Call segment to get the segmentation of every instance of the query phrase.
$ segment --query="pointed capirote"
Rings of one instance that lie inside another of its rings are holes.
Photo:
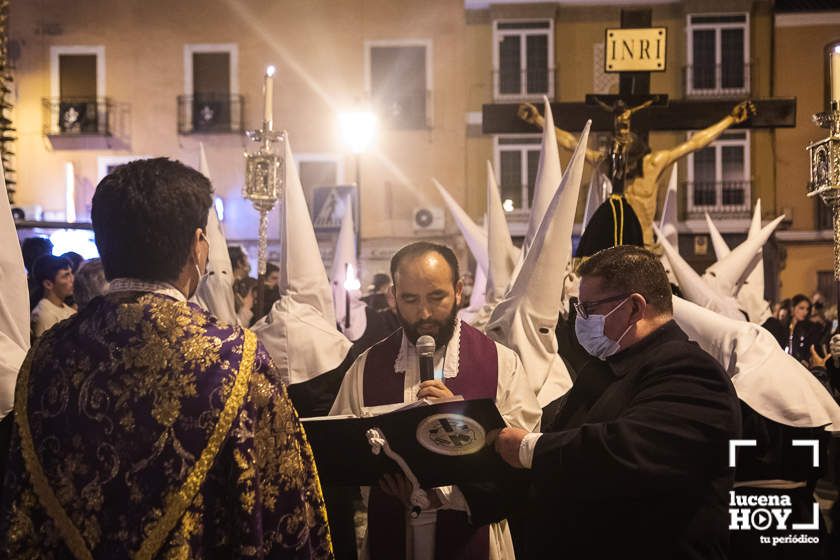
[[[672,167],[659,225],[661,231],[670,244],[678,250],[679,248],[678,240],[677,217],[677,202],[678,170],[676,162]],[[670,283],[678,284],[676,277],[671,269],[670,262],[663,253],[660,257],[660,261],[665,269]]]
[[[483,229],[477,224],[470,217],[441,184],[435,179],[431,179],[444,201],[454,219],[477,263],[484,271],[486,275],[488,269],[487,236]]]
[[[600,206],[605,200],[604,196],[607,191],[605,183],[609,182],[608,177],[601,171],[599,167],[593,169],[590,179],[582,223],[582,228],[584,231],[592,217]]]
[[[236,313],[233,290],[234,278],[225,235],[214,205],[211,205],[208,214],[206,233],[209,249],[207,268],[207,274],[200,279],[195,294],[195,300],[200,306],[208,311],[220,320],[232,325],[240,324]],[[210,170],[203,143],[200,143],[199,170],[208,180],[212,181]]]
[[[0,419],[5,418],[13,408],[13,400],[18,371],[30,346],[30,320],[29,297],[25,268],[21,252],[21,247],[11,210],[3,169],[0,165],[0,227],[0,284],[2,288],[0,292]]]
[[[773,314],[769,303],[765,298],[765,287],[763,253],[763,246],[757,253],[758,259],[756,264],[737,296],[739,301],[749,316],[751,321],[761,325]],[[759,236],[762,228],[761,209],[761,200],[757,199],[748,237],[754,237]]]
[[[487,281],[487,275],[477,266],[476,270],[471,294],[469,307],[476,310],[480,309],[485,303],[486,299]]]
[[[511,238],[506,217],[492,167],[490,161],[486,162],[487,174],[487,223],[488,257],[487,287],[485,297],[488,302],[495,302],[501,300],[509,285],[519,254],[519,249],[515,247]]]
[[[713,248],[715,252],[716,260],[720,260],[728,256],[731,252],[731,250],[707,212],[705,216]]]
[[[746,312],[750,321],[762,325],[772,314],[769,304],[764,298],[763,248],[758,250],[755,264],[753,269],[737,292],[736,298],[741,309]],[[706,214],[707,222],[718,261],[728,256],[731,252],[710,217]],[[756,203],[756,208],[747,238],[755,238],[761,235],[761,202],[759,198]],[[714,274],[703,274],[703,279],[713,288],[724,293],[731,289]]]
[[[718,361],[730,376],[739,398],[762,416],[788,426],[807,428],[827,426],[830,431],[840,431],[840,407],[814,375],[793,357],[785,352],[770,333],[754,323],[733,320],[674,296],[674,319],[687,335]]]
[[[210,207],[208,214],[206,232],[209,249],[207,268],[207,274],[201,278],[196,289],[195,298],[197,303],[220,320],[229,324],[236,325],[240,323],[236,313],[233,290],[234,278],[225,235],[214,206]]]
[[[199,154],[199,172],[212,181],[210,173],[208,161],[206,155],[205,148],[203,142],[199,142],[200,153]]]
[[[733,297],[725,297],[706,283],[694,269],[681,257],[676,249],[667,240],[655,224],[654,230],[668,260],[670,264],[670,268],[677,280],[680,290],[686,299],[696,304],[714,311],[735,320],[742,320],[746,319],[739,309]]]
[[[285,187],[284,200],[280,207],[281,223],[281,248],[279,289],[281,298],[275,303],[267,316],[256,323],[252,328],[269,352],[286,384],[304,382],[334,369],[344,360],[352,343],[337,329],[330,285],[321,257],[309,211],[294,161],[288,136],[285,145]]]
[[[345,209],[335,247],[330,275],[333,297],[335,316],[340,329],[350,341],[354,341],[360,338],[366,329],[367,321],[364,302],[360,300],[360,283],[359,270],[356,255],[356,244],[352,203],[351,199],[348,195],[344,200]],[[348,289],[348,272],[353,275],[349,282],[353,285]],[[349,302],[350,320],[346,319],[348,304]]]
[[[758,250],[759,262],[748,277],[744,290],[748,288],[755,291],[763,300],[764,294],[764,278],[763,255],[763,246]],[[761,199],[757,199],[748,235],[748,237],[758,237],[762,229],[761,206]]]
[[[534,238],[546,213],[548,207],[562,179],[562,173],[551,105],[547,97],[543,95],[544,105],[544,124],[539,164],[535,182],[533,198],[530,209],[530,214],[523,247],[526,252],[532,246]]]
[[[486,328],[487,335],[517,352],[540,403],[544,406],[564,394],[571,386],[571,378],[564,363],[557,353],[558,348],[555,331],[562,304],[561,275],[572,258],[572,235],[591,121],[589,121],[583,131],[568,168],[546,211],[545,217],[540,226],[512,284],[504,298],[493,311]]]
[[[744,282],[757,264],[759,259],[759,252],[784,218],[784,215],[778,217],[760,230],[756,235],[749,237],[725,257],[719,260],[708,268],[704,275],[714,277],[714,282],[718,290],[725,294],[735,296]]]
[[[678,195],[677,191],[678,185],[678,168],[676,162],[672,167],[662,211],[659,227],[665,237],[674,247],[678,247],[677,213]]]

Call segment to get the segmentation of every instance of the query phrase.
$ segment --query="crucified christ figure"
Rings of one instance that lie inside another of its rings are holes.
[[[736,105],[726,117],[705,129],[696,133],[687,141],[671,149],[651,151],[642,140],[630,131],[630,119],[633,113],[649,106],[650,102],[629,109],[620,100],[615,106],[611,107],[599,101],[602,107],[614,113],[615,117],[613,140],[608,152],[586,149],[586,160],[594,167],[609,158],[609,175],[616,193],[623,193],[636,214],[642,227],[645,245],[650,248],[654,246],[652,226],[657,204],[658,182],[663,172],[674,162],[685,155],[703,148],[715,140],[729,127],[743,122],[756,113],[752,101],[746,100]],[[529,103],[519,105],[518,115],[521,119],[542,129],[546,123],[535,106]],[[555,134],[559,146],[570,151],[574,150],[578,140],[569,132],[555,127]]]

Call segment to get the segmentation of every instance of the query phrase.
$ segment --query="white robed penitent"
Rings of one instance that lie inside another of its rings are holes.
[[[13,408],[15,386],[19,369],[30,346],[30,323],[29,296],[25,269],[10,205],[2,166],[0,166],[0,181],[2,185],[0,192],[0,239],[2,246],[0,253],[0,327],[0,419],[5,418]]]
[[[486,328],[487,335],[518,353],[540,405],[544,407],[567,392],[573,383],[565,364],[559,355],[555,330],[563,302],[561,282],[572,256],[572,235],[590,126],[589,121],[582,133],[567,170],[563,175],[529,248],[504,298],[495,308]],[[547,120],[546,127],[552,124]]]
[[[208,214],[206,233],[209,249],[207,268],[207,274],[200,279],[194,296],[197,303],[221,321],[234,325],[240,324],[236,313],[233,289],[234,277],[225,235],[214,205],[211,205]],[[201,143],[199,171],[212,182],[203,143]]]
[[[281,249],[279,289],[280,296],[266,316],[251,327],[268,351],[287,384],[304,382],[334,369],[342,363],[350,349],[352,343],[337,329],[330,284],[323,264],[303,191],[288,140],[285,147],[286,194],[281,205]]]
[[[333,261],[330,274],[335,314],[339,328],[349,340],[356,341],[363,335],[367,327],[366,305],[360,298],[360,292],[359,271],[356,256],[355,233],[351,199],[348,195],[345,199],[345,209],[333,256]]]
[[[736,298],[740,306],[747,314],[750,321],[761,325],[772,315],[769,304],[764,298],[764,276],[763,243],[755,256],[755,265],[744,281],[742,285],[731,285],[731,280],[722,288],[727,290],[736,292]],[[706,218],[714,250],[718,262],[709,267],[703,277],[704,281],[715,287],[720,287],[720,281],[717,277],[725,278],[733,276],[731,272],[722,269],[737,267],[739,263],[728,260],[732,252],[707,213]],[[747,239],[762,239],[761,200],[757,199],[756,204]]]
[[[687,335],[718,361],[730,376],[739,398],[762,416],[784,425],[802,428],[826,427],[830,431],[840,431],[840,408],[825,388],[809,370],[782,349],[775,338],[765,329],[753,323],[741,320],[733,320],[678,297],[673,297],[674,319]]]

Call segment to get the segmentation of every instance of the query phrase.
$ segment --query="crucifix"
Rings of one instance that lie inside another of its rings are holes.
[[[612,131],[613,137],[608,151],[587,150],[587,160],[594,167],[606,162],[606,173],[613,183],[613,193],[624,195],[639,219],[646,247],[653,246],[652,225],[656,209],[659,177],[674,161],[711,143],[729,128],[770,128],[795,126],[796,99],[773,99],[746,101],[737,104],[724,100],[668,100],[667,95],[650,94],[650,71],[665,71],[665,63],[657,62],[649,70],[619,72],[619,95],[589,94],[584,103],[576,102],[551,103],[558,143],[565,149],[573,150],[577,140],[568,130],[581,130],[588,119],[592,120],[592,131]],[[542,128],[543,119],[532,104],[508,104],[483,105],[483,133],[492,134],[533,132]],[[671,149],[652,151],[647,147],[648,133],[653,130],[663,131],[698,130],[689,140]],[[652,10],[621,10],[621,29],[664,32],[650,28]],[[642,49],[642,53],[650,55],[650,49]]]

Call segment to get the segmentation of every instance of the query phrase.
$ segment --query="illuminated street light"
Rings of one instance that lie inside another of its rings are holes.
[[[358,155],[366,152],[372,145],[375,138],[377,127],[377,119],[374,113],[367,111],[354,111],[341,113],[339,118],[342,140],[352,153]]]
[[[342,140],[354,156],[355,164],[355,179],[357,194],[355,207],[356,243],[356,250],[358,260],[361,252],[361,166],[360,156],[371,148],[375,139],[377,128],[377,118],[375,114],[369,111],[351,111],[339,114],[339,123]]]

